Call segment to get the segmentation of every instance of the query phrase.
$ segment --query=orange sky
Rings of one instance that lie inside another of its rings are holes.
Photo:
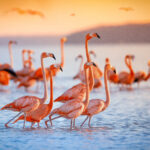
[[[112,25],[130,23],[145,23],[150,22],[150,0],[0,0],[0,36],[6,36],[10,35],[14,36],[19,35],[57,35],[66,34],[84,29],[95,26],[100,25]],[[13,8],[30,9],[40,11],[46,15],[44,19],[38,16],[28,15],[29,14],[21,15],[14,12],[7,14],[3,13]],[[134,11],[128,11],[128,12],[118,9],[121,7],[130,7],[134,9]],[[75,16],[71,16],[74,12]]]

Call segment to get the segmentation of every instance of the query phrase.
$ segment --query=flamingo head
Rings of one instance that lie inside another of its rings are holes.
[[[43,52],[41,55],[42,58],[52,57],[52,58],[56,60],[56,59],[53,53],[49,53]]]
[[[34,51],[32,50],[28,50],[28,54],[34,54]]]
[[[17,41],[13,41],[11,40],[10,39],[9,44],[17,44]]]
[[[90,67],[91,66],[93,66],[97,67],[97,65],[93,62],[86,62],[84,65],[84,69],[86,69]]]
[[[100,37],[97,33],[93,33],[93,34],[88,33],[86,36],[86,40],[89,40],[93,38],[94,37],[96,37],[100,39]]]
[[[106,58],[105,61],[106,64],[110,64],[110,62],[109,58]]]
[[[79,60],[77,59],[80,58],[82,59],[83,57],[81,54],[79,55],[75,58],[75,61]]]
[[[24,49],[23,48],[22,53],[26,53],[27,51],[28,50]]]
[[[92,50],[88,53],[91,54],[96,58],[96,54],[95,51]]]
[[[57,64],[53,64],[50,66],[50,70],[56,69],[60,69],[63,73],[63,70],[61,66],[62,65]]]
[[[63,42],[67,42],[67,38],[66,37],[62,37],[64,38],[61,38],[62,43]]]
[[[112,70],[116,75],[116,70],[114,66],[113,68],[110,64],[106,64],[105,66],[105,70]]]

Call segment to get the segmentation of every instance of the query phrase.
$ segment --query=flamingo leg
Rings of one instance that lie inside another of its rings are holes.
[[[5,125],[5,127],[9,128],[7,127],[9,127],[8,124],[17,117],[23,112],[19,112],[18,114],[8,121]]]
[[[73,128],[75,128],[75,118],[73,121]]]
[[[88,115],[80,126],[81,128],[87,120],[88,119]]]
[[[23,128],[25,128],[26,118],[26,113],[24,113],[24,123]]]
[[[38,126],[39,129],[40,127],[40,122],[37,122]]]
[[[89,128],[91,128],[90,121],[91,123],[91,118],[93,117],[89,117],[89,121],[88,124]]]
[[[71,119],[70,129],[72,129],[72,125],[73,119]]]
[[[31,127],[32,129],[35,124],[35,122],[32,122]]]

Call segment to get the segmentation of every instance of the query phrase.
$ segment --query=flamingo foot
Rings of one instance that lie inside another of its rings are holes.
[[[8,124],[5,124],[6,129],[7,128],[11,128],[12,127],[8,126]]]

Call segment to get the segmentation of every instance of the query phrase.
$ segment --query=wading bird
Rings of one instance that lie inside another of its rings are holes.
[[[86,92],[86,87],[84,83],[80,83],[76,85],[64,92],[64,93],[54,100],[54,102],[60,102],[64,103],[70,100],[75,99],[76,99],[76,98],[81,100],[82,102],[85,98]],[[92,33],[94,34],[87,34],[85,38],[85,46],[87,59],[88,61],[86,62],[91,62],[91,61],[88,51],[88,40],[92,39],[94,37],[100,38],[100,36],[96,33]],[[89,77],[90,83],[89,81],[89,86],[90,92],[93,88],[93,81],[91,77],[91,71],[92,73],[91,69],[93,68],[95,68],[91,66],[89,70]]]
[[[107,80],[107,76],[108,70],[113,69],[114,73],[115,72],[114,68],[111,67],[110,64],[106,64],[105,66],[104,73],[104,79],[105,89],[106,97],[106,101],[99,99],[93,99],[89,101],[89,105],[88,106],[82,114],[82,115],[86,115],[87,116],[83,123],[81,124],[81,128],[89,117],[89,119],[88,126],[91,127],[90,122],[92,117],[97,114],[103,111],[109,106],[110,102],[110,96]]]
[[[134,58],[134,56],[132,55],[126,55],[125,58],[125,63],[127,67],[128,67],[130,72],[129,73],[125,71],[120,72],[118,76],[119,80],[118,81],[119,84],[124,85],[129,85],[131,90],[133,88],[131,86],[134,81],[135,75],[135,74],[132,67],[132,63],[131,63]]]
[[[45,121],[46,126],[48,127],[47,122],[50,121],[52,126],[52,120],[55,120],[53,119],[55,118],[51,119],[51,117],[55,114],[56,114],[59,116],[54,119],[62,117],[72,120],[71,121],[70,129],[72,129],[72,124],[77,117],[81,115],[84,110],[85,110],[88,105],[89,101],[89,92],[90,94],[89,87],[89,83],[87,69],[92,65],[96,66],[95,65],[93,62],[88,62],[84,64],[85,75],[86,83],[86,97],[85,101],[82,102],[80,99],[76,98],[75,99],[65,103],[61,106],[60,107],[55,109],[51,112],[49,116],[49,120]],[[92,74],[92,78],[93,80],[93,76]],[[74,124],[75,126],[75,123]]]
[[[1,108],[1,110],[10,110],[19,112],[16,116],[9,120],[5,125],[7,128],[8,126],[8,124],[22,113],[24,113],[24,123],[23,128],[25,127],[26,117],[27,113],[31,112],[37,109],[40,105],[41,104],[43,104],[46,100],[48,96],[46,80],[45,73],[44,65],[43,60],[44,58],[51,57],[55,59],[55,56],[51,53],[47,53],[43,52],[41,55],[41,63],[44,79],[44,96],[45,97],[41,98],[34,96],[24,96],[17,99]]]
[[[35,123],[38,123],[38,127],[40,127],[39,125],[40,121],[46,117],[51,111],[53,106],[53,81],[52,70],[58,68],[62,71],[62,69],[60,65],[51,65],[49,69],[50,73],[50,100],[48,104],[41,104],[36,110],[29,113],[27,113],[26,117],[26,121],[31,122],[32,122],[31,129]],[[21,115],[18,119],[13,122],[14,123],[15,123],[20,120],[24,120],[24,115]]]

